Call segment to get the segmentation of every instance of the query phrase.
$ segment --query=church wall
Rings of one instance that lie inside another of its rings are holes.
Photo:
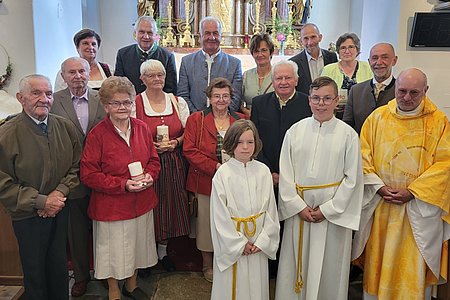
[[[13,64],[13,73],[10,82],[6,89],[9,94],[13,95],[17,92],[19,80],[23,75],[35,72],[35,54],[33,24],[32,0],[4,0],[0,5],[0,44],[5,47],[10,57]],[[6,62],[4,58],[3,52],[0,52],[0,75],[5,74]]]
[[[60,68],[61,63],[67,58],[73,56],[78,56],[72,39],[74,34],[80,30],[82,26],[81,19],[81,4],[80,0],[48,0],[44,1],[38,0],[33,0],[33,14],[35,42],[36,72],[47,75],[51,80],[52,84],[54,84],[57,72]]]
[[[433,6],[430,1],[416,0],[400,0],[400,8],[398,34],[397,52],[399,59],[396,70],[399,71],[412,67],[417,67],[424,71],[427,75],[430,88],[427,95],[450,117],[450,87],[449,83],[450,57],[450,48],[412,48],[408,46],[412,23],[415,12],[430,12]]]

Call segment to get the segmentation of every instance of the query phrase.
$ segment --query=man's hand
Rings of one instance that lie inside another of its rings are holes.
[[[308,222],[315,222],[315,220],[312,215],[312,213],[314,210],[308,206],[300,212],[298,214],[300,218]]]
[[[315,223],[319,223],[325,220],[325,216],[323,214],[320,209],[320,207],[316,207],[316,208],[312,210],[311,215],[314,220]]]
[[[49,217],[55,217],[57,213],[58,213],[62,210],[65,205],[65,201],[66,199],[64,195],[59,191],[55,190],[50,193],[47,197],[44,208],[39,210],[37,212],[39,216],[44,218]]]
[[[279,173],[274,173],[276,172],[272,173],[272,176],[273,184],[276,188],[277,187],[279,183]]]
[[[414,199],[414,195],[407,189],[401,188],[393,188],[386,186],[384,186],[378,190],[377,193],[383,197],[384,201],[394,204],[398,204],[399,205],[404,204]]]

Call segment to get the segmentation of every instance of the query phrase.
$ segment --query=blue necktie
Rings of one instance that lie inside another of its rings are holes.
[[[47,123],[46,125],[44,122],[43,122],[42,122],[38,124],[41,129],[45,135],[46,133],[47,135],[48,129]]]

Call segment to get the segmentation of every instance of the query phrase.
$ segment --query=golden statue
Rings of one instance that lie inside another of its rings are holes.
[[[232,33],[232,29],[233,7],[233,1],[231,0],[212,0],[210,1],[211,9],[211,15],[217,17],[220,21],[222,25],[222,32],[225,33]]]
[[[138,16],[140,17],[146,15],[144,16],[149,16],[153,17],[153,2],[155,1],[145,0],[138,0],[137,8]]]

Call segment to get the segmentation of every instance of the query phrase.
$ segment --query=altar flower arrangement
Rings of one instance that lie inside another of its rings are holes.
[[[280,43],[280,48],[279,55],[284,55],[285,43],[286,40],[288,35],[293,32],[293,26],[292,22],[283,23],[280,19],[276,18],[275,21],[272,31],[275,35],[276,40]]]

